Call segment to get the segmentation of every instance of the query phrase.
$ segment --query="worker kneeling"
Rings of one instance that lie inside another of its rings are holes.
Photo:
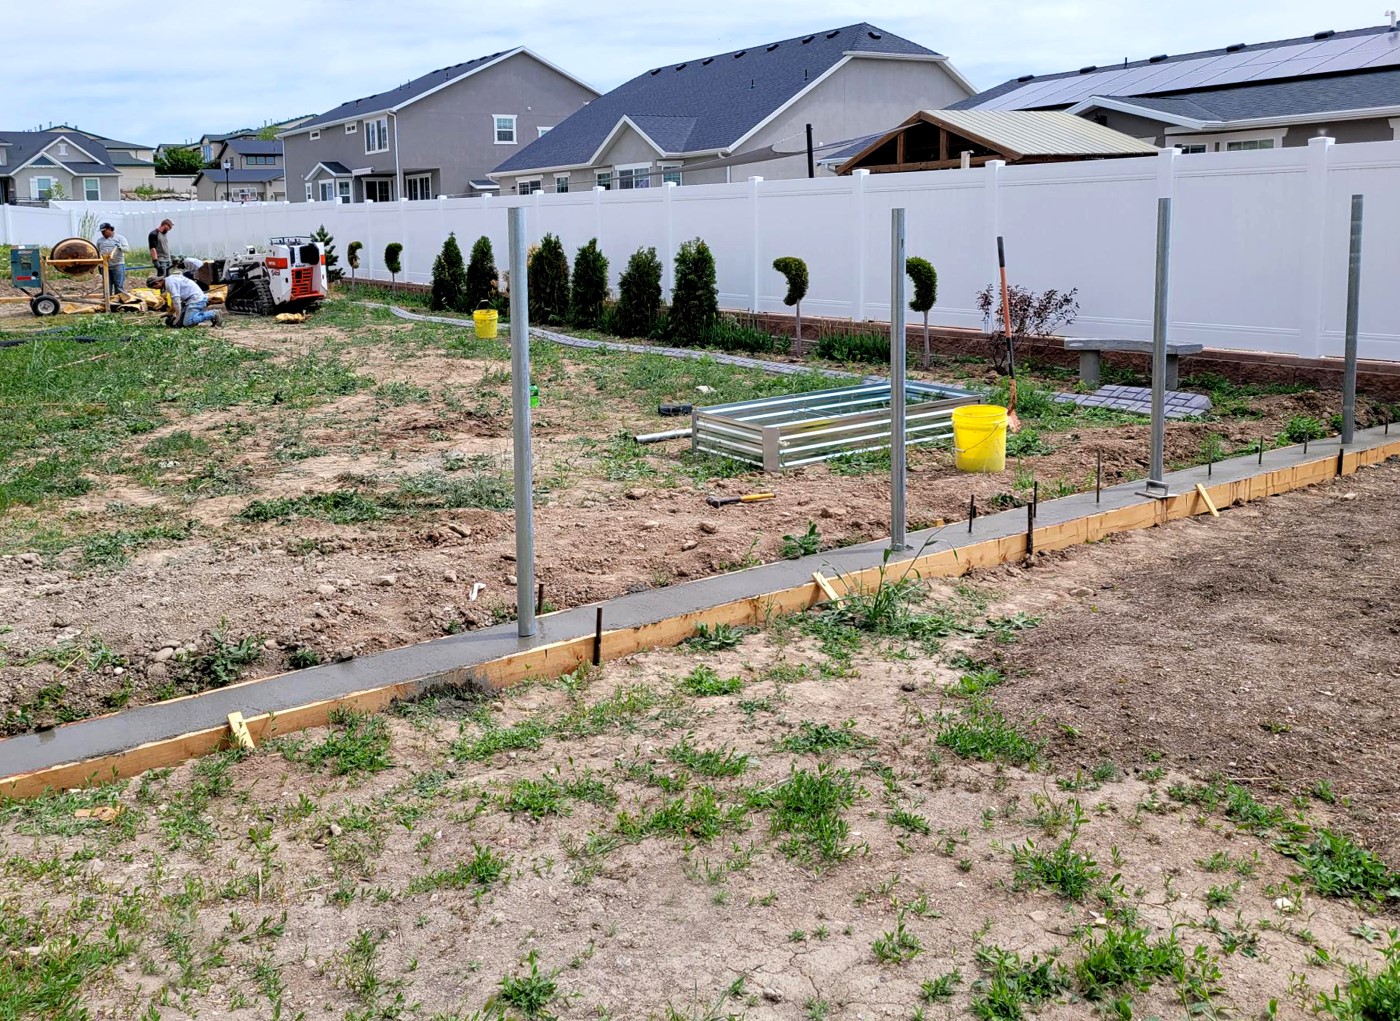
[[[158,290],[164,288],[170,307],[170,315],[166,318],[169,325],[177,327],[192,327],[208,321],[215,327],[223,326],[223,311],[208,309],[208,297],[191,279],[179,274],[172,274],[165,277],[151,277],[147,279],[147,287]]]

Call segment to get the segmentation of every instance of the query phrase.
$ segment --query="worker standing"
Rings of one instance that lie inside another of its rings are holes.
[[[173,226],[173,221],[167,218],[162,220],[159,226],[150,232],[148,236],[148,245],[156,277],[164,277],[169,273],[171,262],[167,234]]]
[[[164,289],[170,303],[172,326],[192,327],[208,321],[215,327],[223,326],[223,315],[221,311],[207,309],[208,298],[193,281],[180,274],[171,274],[165,277],[149,277],[146,286],[156,290]]]
[[[116,233],[113,224],[105,222],[100,225],[100,236],[96,244],[98,254],[107,258],[111,293],[112,297],[124,291],[125,279],[125,270],[124,253],[131,249],[126,237]]]

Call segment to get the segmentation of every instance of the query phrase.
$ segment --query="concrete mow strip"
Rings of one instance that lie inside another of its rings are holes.
[[[95,759],[199,731],[226,726],[228,714],[238,711],[246,718],[266,713],[277,713],[363,691],[404,683],[423,691],[468,669],[543,646],[593,635],[597,603],[540,617],[536,635],[520,639],[514,622],[421,643],[354,660],[300,670],[0,740],[0,779]],[[878,567],[888,554],[888,539],[884,539],[621,597],[603,604],[606,630],[636,627],[810,583],[815,570],[830,577]],[[1235,482],[1325,457],[1336,457],[1341,445],[1336,437],[1312,443],[1306,459],[1301,446],[1285,447],[1168,474],[1165,480],[1172,491],[1185,492],[1200,484]],[[976,518],[970,531],[965,520],[908,535],[911,549],[888,556],[891,565],[944,549],[955,549],[1026,532],[1027,512],[1017,509]],[[1091,491],[1040,503],[1035,520],[1038,528],[1144,503],[1137,481],[1103,489],[1099,498]],[[1395,441],[1379,427],[1358,431],[1349,452],[1384,446]]]

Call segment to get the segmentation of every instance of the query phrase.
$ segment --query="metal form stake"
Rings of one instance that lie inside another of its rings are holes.
[[[891,534],[890,550],[897,551],[907,550],[906,533],[906,376],[905,208],[896,208],[892,211],[891,248]]]
[[[517,620],[519,637],[531,637],[537,631],[532,599],[534,595],[533,460],[531,447],[530,368],[528,307],[526,210],[516,206],[509,211],[508,230],[510,269],[511,358],[512,364],[512,419],[517,579]]]
[[[1096,451],[1096,467],[1095,484],[1096,504],[1101,501],[1102,454],[1101,448]]]
[[[601,665],[601,648],[603,632],[603,608],[600,604],[596,610],[595,633],[592,657],[592,662],[595,667]]]
[[[536,614],[539,615],[543,613],[544,599],[544,582],[539,582],[537,587],[536,608]]]
[[[1261,434],[1258,444],[1258,464],[1262,465],[1264,450],[1264,438]]]
[[[1150,474],[1143,495],[1164,499],[1169,493],[1164,477],[1165,417],[1167,361],[1167,326],[1170,244],[1171,198],[1163,197],[1158,200],[1154,309],[1153,322],[1151,456]]]
[[[1354,193],[1351,198],[1351,215],[1346,320],[1345,325],[1345,360],[1343,380],[1343,421],[1340,441],[1344,444],[1353,442],[1355,422],[1361,257],[1363,196]]]
[[[975,493],[970,498],[968,521],[968,533],[971,534],[973,530],[973,524],[977,515]]]
[[[1337,457],[1336,474],[1339,477],[1345,474],[1344,469],[1345,447],[1339,448]]]

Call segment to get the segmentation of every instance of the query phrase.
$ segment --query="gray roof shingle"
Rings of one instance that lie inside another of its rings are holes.
[[[70,150],[70,156],[82,159],[82,152],[76,152],[77,146],[92,157],[95,163],[73,163],[67,158],[58,156],[54,157],[69,167],[83,166],[88,167],[94,166],[99,169],[88,173],[115,173],[105,146],[81,133],[50,131],[29,132],[23,131],[6,131],[3,135],[10,147],[7,161],[9,172],[30,160],[36,153],[60,138],[66,138],[74,148]]]
[[[227,148],[238,155],[283,155],[283,143],[279,140],[263,140],[255,138],[232,138],[227,141]]]
[[[639,75],[581,109],[496,167],[492,174],[585,165],[625,115],[668,153],[715,151],[727,148],[835,65],[849,52],[940,56],[933,51],[864,22],[660,67]]]
[[[394,108],[446,83],[478,69],[484,65],[514,51],[501,51],[430,72],[391,90],[349,101],[314,117],[289,130],[286,134],[299,134],[322,125]]]
[[[229,170],[227,179],[229,183],[264,183],[284,178],[285,168],[278,168],[243,168]],[[196,183],[201,177],[208,176],[210,180],[220,183],[225,180],[224,170],[203,170],[195,178]]]

